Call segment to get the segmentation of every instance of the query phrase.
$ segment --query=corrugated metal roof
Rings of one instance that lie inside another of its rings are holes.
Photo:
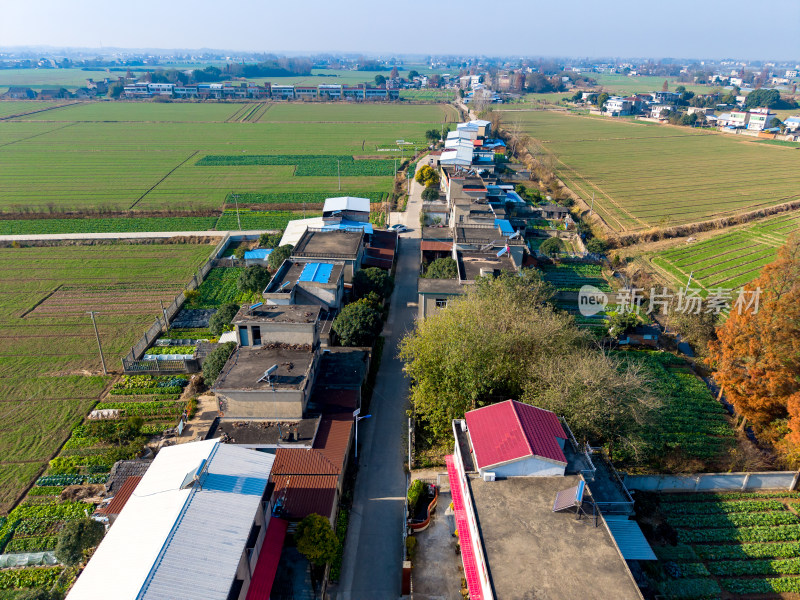
[[[246,251],[244,257],[246,259],[258,259],[263,260],[267,258],[271,253],[273,249],[253,249],[255,250]]]
[[[370,200],[367,198],[351,197],[337,197],[326,199],[324,203],[323,212],[342,211],[346,210],[370,213]]]
[[[312,263],[306,263],[297,281],[305,282],[328,283],[333,269],[333,264],[310,262]]]
[[[557,438],[566,439],[566,436],[556,415],[552,412],[511,400],[467,412],[465,416],[478,468],[482,468],[529,456],[534,456],[564,463],[567,462]]]
[[[657,559],[640,528],[638,523],[623,516],[606,516],[605,519],[608,529],[618,546],[625,560],[657,560]]]
[[[119,490],[113,497],[110,503],[104,507],[97,510],[97,514],[106,514],[119,515],[130,497],[138,485],[142,478],[141,476],[133,476],[127,478]]]
[[[288,522],[280,518],[272,517],[269,522],[261,550],[248,589],[246,600],[263,600],[269,598],[279,563],[288,526]]]
[[[209,440],[165,448],[160,451],[69,594],[69,600],[152,600],[224,600],[227,596],[269,476],[274,456]],[[182,489],[181,485],[189,473],[194,473],[204,459],[207,467],[198,484]]]

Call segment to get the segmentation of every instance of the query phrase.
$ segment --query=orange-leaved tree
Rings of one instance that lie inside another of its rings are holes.
[[[745,288],[750,291],[760,290],[758,311],[732,309],[728,319],[717,331],[718,341],[710,343],[708,363],[714,368],[714,376],[738,412],[758,427],[764,427],[776,419],[789,417],[789,441],[800,446],[800,235],[795,234],[779,251],[777,259],[763,269],[759,277]]]

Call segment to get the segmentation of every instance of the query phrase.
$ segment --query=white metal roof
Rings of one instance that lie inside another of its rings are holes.
[[[463,147],[473,149],[474,145],[471,140],[467,139],[456,138],[454,139],[449,139],[445,141],[445,148],[450,149],[454,149],[459,147]]]
[[[293,246],[296,245],[308,227],[317,228],[321,228],[325,225],[322,217],[293,220],[288,222],[282,238],[280,242],[281,247],[283,245],[289,244]]]
[[[474,154],[473,149],[464,146],[460,146],[453,149],[448,149],[442,152],[439,162],[444,165],[470,166],[472,164],[473,154]]]
[[[337,211],[342,211],[346,210],[351,211],[370,212],[370,200],[366,198],[352,197],[335,197],[326,199],[323,208],[323,212]]]
[[[267,483],[274,456],[210,440],[178,445],[161,450],[68,595],[68,600],[154,600],[225,600],[236,574],[237,567]],[[207,467],[199,482],[186,489],[180,489],[189,472],[193,473],[204,459]]]

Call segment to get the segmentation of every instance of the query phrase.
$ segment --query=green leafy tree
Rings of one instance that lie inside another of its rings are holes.
[[[353,278],[353,290],[356,298],[362,298],[371,292],[374,292],[382,298],[386,298],[390,296],[394,288],[394,281],[387,271],[376,267],[370,267],[357,271]]]
[[[273,249],[278,247],[282,238],[284,231],[280,231],[277,233],[264,233],[260,235],[259,240],[259,247],[267,249]]]
[[[439,189],[435,186],[430,186],[432,187],[427,187],[423,190],[422,194],[422,198],[424,201],[433,202],[439,200]]]
[[[258,265],[252,265],[242,270],[237,279],[237,289],[241,292],[252,292],[261,293],[267,286],[271,279],[271,273],[265,268]]]
[[[408,73],[407,79],[412,80],[416,77],[419,77],[419,75],[418,71],[411,69]]]
[[[227,361],[237,346],[236,342],[227,342],[220,345],[209,354],[204,361],[202,371],[204,380],[207,385],[212,385],[219,375]]]
[[[234,251],[234,255],[237,260],[243,260],[246,252],[248,250],[243,246],[238,246]]]
[[[563,241],[557,237],[550,237],[539,246],[539,251],[547,256],[552,257],[564,252],[565,248]]]
[[[368,299],[361,299],[342,308],[339,313],[333,321],[332,328],[343,346],[370,346],[382,329],[382,321],[380,313]]]
[[[751,92],[746,96],[745,103],[745,108],[748,109],[758,107],[777,108],[781,103],[780,94],[778,90],[770,89],[758,89]]]
[[[276,271],[284,261],[290,257],[294,248],[293,245],[286,244],[275,249],[270,253],[268,260],[268,268],[273,271]]]
[[[59,532],[55,552],[56,558],[66,566],[74,566],[81,562],[84,551],[97,545],[102,540],[105,530],[103,524],[88,518],[68,521]]]
[[[428,187],[438,185],[440,180],[439,176],[435,169],[434,169],[428,165],[425,165],[416,171],[415,176],[416,181]]]
[[[550,302],[553,292],[536,270],[524,269],[519,275],[503,274],[495,278],[483,278],[468,289],[465,296],[449,303],[448,308],[417,322],[416,328],[400,343],[400,356],[412,381],[411,392],[414,413],[432,440],[439,443],[451,436],[451,419],[462,418],[465,412],[501,399],[513,398],[566,415],[577,436],[593,443],[612,443],[641,453],[644,442],[643,432],[655,402],[633,366],[624,365],[596,348],[587,334],[576,326],[572,317],[552,307]],[[563,398],[580,402],[591,411],[573,426],[572,411]]]
[[[445,257],[434,260],[428,267],[425,273],[424,277],[434,279],[455,279],[458,275],[458,269],[456,261],[450,257]]]
[[[598,254],[604,253],[608,249],[608,244],[604,241],[597,238],[593,238],[587,241],[586,246],[588,252]]]
[[[313,513],[306,516],[297,526],[295,537],[297,549],[311,564],[319,567],[333,561],[337,554],[339,542],[329,522],[325,517],[318,514]]]
[[[435,129],[430,129],[425,132],[425,136],[428,141],[432,143],[438,142],[440,138],[440,134],[439,130]]]
[[[378,86],[382,86],[386,84],[386,79],[383,75],[379,74],[374,77],[375,84]]]
[[[609,333],[613,338],[624,334],[636,327],[639,323],[639,319],[636,313],[632,312],[610,312],[606,319],[606,324]]]
[[[234,303],[228,303],[219,308],[209,320],[209,328],[213,335],[218,336],[222,334],[225,331],[229,330],[232,320],[239,310],[240,306]]]
[[[609,94],[605,92],[601,92],[597,97],[597,98],[596,102],[599,109],[602,110],[604,105],[609,98],[610,98]]]

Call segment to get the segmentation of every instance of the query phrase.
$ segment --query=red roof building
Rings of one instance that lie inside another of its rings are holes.
[[[555,413],[512,400],[480,408],[466,413],[465,420],[475,464],[480,473],[493,472],[499,477],[541,475],[563,475],[567,462],[563,449],[567,436]]]
[[[116,494],[112,498],[108,504],[96,510],[95,514],[107,516],[111,524],[121,512],[127,502],[135,490],[142,478],[141,476],[132,476],[127,478]]]

